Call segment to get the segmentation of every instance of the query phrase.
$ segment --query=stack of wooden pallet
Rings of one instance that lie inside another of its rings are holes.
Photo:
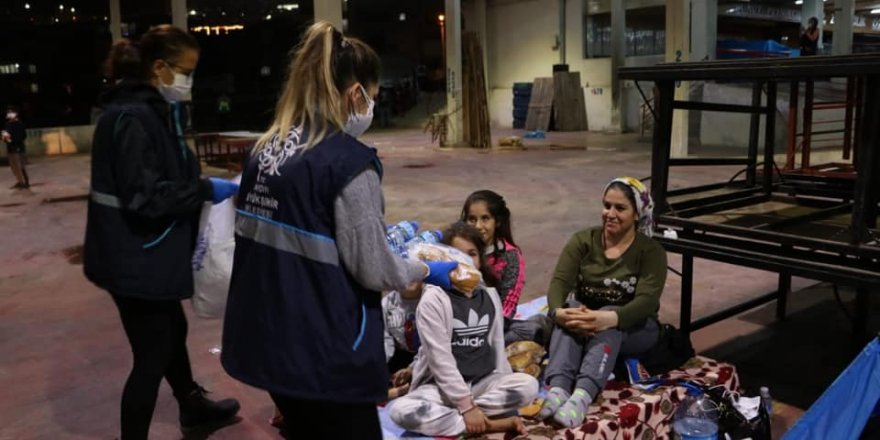
[[[476,148],[489,148],[491,144],[490,128],[482,50],[477,34],[472,32],[466,32],[462,34],[463,74],[462,79],[463,97],[463,137],[465,142]]]
[[[553,78],[554,92],[553,97],[554,119],[554,128],[559,131],[583,131],[587,130],[587,121],[584,92],[580,82],[580,72],[555,72]]]
[[[552,129],[559,131],[587,131],[587,120],[584,95],[580,82],[580,72],[555,72],[553,77],[536,78],[534,84],[525,125],[526,130],[539,130],[546,131]]]
[[[537,130],[548,131],[550,127],[550,121],[552,112],[554,92],[553,82],[553,78],[548,77],[546,78],[536,78],[532,90],[531,98],[529,102],[527,118],[525,124],[525,129],[530,131]]]

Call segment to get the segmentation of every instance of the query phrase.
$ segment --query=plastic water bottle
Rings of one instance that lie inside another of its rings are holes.
[[[437,230],[428,230],[420,233],[410,241],[414,242],[425,243],[431,244],[438,243],[442,240],[443,235],[441,231]]]
[[[673,424],[673,429],[680,440],[718,440],[717,406],[698,388],[688,384],[687,396],[678,404]]]
[[[759,390],[760,395],[761,399],[761,404],[764,405],[768,415],[772,415],[772,398],[769,391],[769,388],[765,386],[761,386]]]
[[[395,225],[388,227],[386,234],[387,240],[392,251],[398,253],[405,248],[406,242],[414,238],[419,227],[418,223],[414,221],[401,221]]]

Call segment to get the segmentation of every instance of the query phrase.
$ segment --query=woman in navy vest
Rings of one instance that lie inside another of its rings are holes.
[[[126,40],[115,43],[108,61],[111,77],[119,82],[102,97],[103,112],[96,126],[92,147],[90,194],[84,249],[84,271],[88,279],[110,293],[117,307],[133,353],[133,367],[124,388],[121,405],[122,440],[146,439],[162,378],[168,381],[179,404],[181,426],[184,431],[233,421],[240,405],[233,399],[215,402],[205,398],[206,391],[194,382],[186,346],[187,322],[180,300],[193,296],[191,260],[201,208],[205,201],[219,202],[234,194],[237,186],[225,180],[200,178],[199,161],[184,143],[179,101],[188,94],[199,53],[197,42],[180,28],[162,24],[145,33],[136,44]]]
[[[391,253],[386,240],[381,185],[382,168],[375,149],[368,147],[356,139],[369,127],[378,86],[379,60],[375,52],[360,40],[345,37],[327,22],[317,22],[306,30],[289,66],[288,78],[277,104],[274,122],[257,143],[244,168],[238,202],[235,255],[224,326],[222,364],[228,373],[242,382],[268,391],[290,429],[289,438],[381,439],[376,403],[386,398],[388,381],[384,350],[380,290],[402,290],[417,280],[449,287],[449,273],[456,263],[406,261]]]

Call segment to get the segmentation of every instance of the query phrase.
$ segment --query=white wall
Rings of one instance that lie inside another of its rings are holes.
[[[487,48],[489,92],[488,98],[490,119],[493,126],[508,127],[512,125],[513,82],[532,82],[534,78],[552,76],[552,66],[559,62],[559,52],[552,49],[558,29],[558,0],[487,0]],[[571,71],[580,72],[585,98],[589,131],[614,131],[619,128],[611,125],[611,58],[584,59],[584,0],[566,0],[566,61]],[[715,146],[742,147],[748,144],[749,117],[742,115],[703,111],[701,139],[704,145]],[[625,101],[624,129],[632,131],[639,131],[640,109],[643,99],[631,81],[622,82],[622,97]],[[706,87],[704,100],[708,102],[737,103],[750,104],[751,93],[748,88],[713,84]],[[784,145],[787,110],[787,97],[780,88],[777,121],[777,149]],[[648,66],[665,61],[663,55],[626,58],[625,66]],[[627,8],[659,4],[654,0],[629,0]],[[640,83],[645,94],[651,98],[653,82]],[[601,9],[609,7],[606,1],[598,3]]]
[[[736,148],[743,149],[748,146],[748,140],[751,114],[702,111],[701,119],[701,144],[707,146]],[[751,87],[746,85],[706,83],[703,90],[703,100],[707,102],[744,105],[751,105]],[[787,128],[787,122],[789,118],[789,94],[785,83],[777,85],[777,97],[775,117],[775,152],[786,152]],[[844,112],[840,111],[823,112],[814,120],[844,120]],[[759,149],[764,145],[764,130],[766,118],[761,116],[759,131]],[[842,123],[834,126],[823,125],[821,130],[842,128]],[[762,104],[766,105],[766,95],[762,95]],[[803,99],[799,103],[802,112]],[[799,130],[802,120],[798,120]]]
[[[559,51],[553,49],[558,31],[558,0],[501,0],[488,2],[487,11],[489,90],[489,113],[492,126],[510,127],[512,123],[512,87],[514,82],[532,82],[536,77],[552,77],[552,66],[560,61]],[[588,122],[590,130],[606,130],[610,127],[611,85],[610,59],[583,59],[583,0],[567,0],[566,13],[566,55],[570,70],[580,72],[586,100]]]
[[[633,81],[623,81],[621,96],[626,102],[624,107],[626,111],[623,122],[625,131],[639,132],[641,121],[641,105],[645,102]],[[649,56],[629,57],[625,59],[625,67],[638,67],[655,65],[664,61],[664,55],[657,55],[653,56]],[[639,82],[642,91],[648,99],[652,99],[654,82]]]
[[[499,4],[490,3],[487,7],[487,49],[489,94],[488,98],[490,122],[493,126],[512,127],[512,103],[513,99],[512,86],[514,82],[531,82],[537,77],[552,76],[552,64],[558,61],[558,53],[552,50],[557,27],[558,16],[556,13],[555,0],[526,0]],[[546,11],[549,6],[553,6],[553,13]]]

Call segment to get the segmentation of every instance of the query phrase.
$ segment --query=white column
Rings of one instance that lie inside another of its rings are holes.
[[[342,10],[343,0],[314,0],[314,9],[315,21],[323,20],[330,23],[339,30],[343,32],[343,17]]]
[[[690,0],[668,0],[666,4],[666,62],[686,62],[690,60],[691,49],[690,44]],[[671,142],[671,157],[685,157],[688,153],[689,125],[689,112],[685,110],[675,110],[673,114],[673,118]],[[689,100],[689,82],[680,82],[675,90],[675,100]]]
[[[624,118],[625,112],[624,105],[625,101],[622,97],[621,88],[621,83],[618,78],[617,73],[617,69],[625,64],[625,32],[626,28],[625,13],[625,1],[611,1],[611,44],[612,96],[611,125],[615,131],[622,131],[624,127]]]
[[[708,61],[716,58],[717,35],[717,16],[718,0],[692,1],[690,7],[690,42],[691,50],[687,58],[691,61]],[[688,138],[690,146],[701,146],[702,112],[698,111],[688,111]],[[704,91],[704,82],[695,82],[689,86],[689,100],[696,101],[703,101]]]
[[[462,69],[461,14],[461,0],[445,0],[445,37],[447,112],[449,116],[448,121],[447,142],[448,146],[457,146],[463,142],[462,80],[461,79]]]
[[[188,30],[188,12],[187,7],[186,0],[171,0],[172,24],[177,27],[184,30]]]
[[[584,35],[584,6],[585,2],[582,0],[567,0],[566,5],[566,14],[567,18],[566,25],[566,58],[568,63],[573,66],[573,60],[582,60],[584,57],[584,46],[585,42]],[[576,68],[571,69],[576,71]]]
[[[110,22],[110,26],[109,24],[112,40],[114,43],[122,38],[121,27],[121,17],[120,0],[109,0]]]
[[[853,32],[854,0],[835,0],[834,5],[834,17],[832,51],[832,55],[844,55],[852,53]]]
[[[715,59],[717,40],[717,16],[718,0],[702,0],[700,1],[692,1],[691,32],[691,49],[689,59],[693,61],[710,60]]]
[[[824,24],[824,13],[823,0],[803,0],[803,4],[801,8],[801,24],[804,29],[808,26],[808,22],[811,17],[816,17],[818,21],[818,25],[819,35],[817,43],[818,43],[818,54],[822,55],[822,32]]]

